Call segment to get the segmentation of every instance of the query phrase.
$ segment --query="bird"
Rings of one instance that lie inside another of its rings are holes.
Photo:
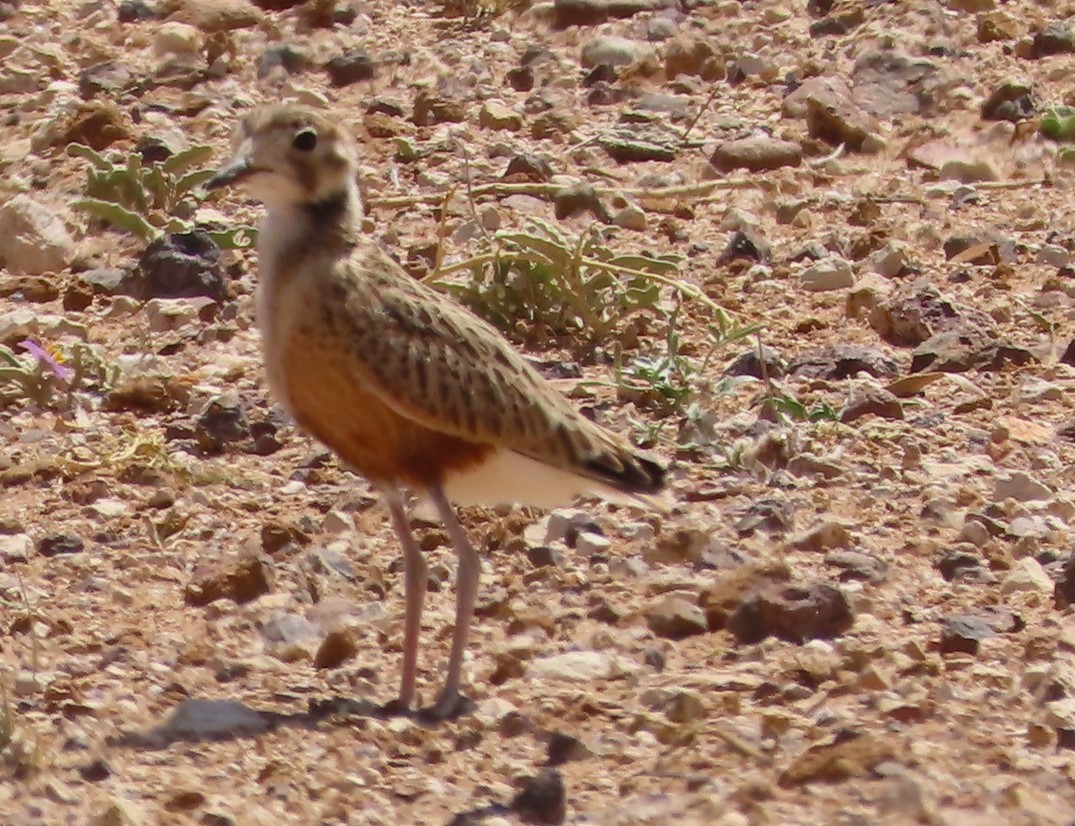
[[[232,153],[207,182],[209,191],[237,185],[267,209],[257,240],[256,320],[270,394],[298,425],[371,483],[383,499],[402,550],[405,611],[400,689],[385,709],[400,714],[422,713],[441,721],[459,715],[468,703],[461,690],[463,660],[479,587],[481,562],[456,514],[455,505],[521,504],[551,509],[588,493],[650,507],[667,495],[664,464],[584,416],[490,324],[446,294],[411,277],[363,227],[364,207],[358,186],[359,145],[337,119],[323,111],[290,102],[258,106],[242,115],[233,135]],[[419,637],[428,569],[411,529],[406,493],[412,493],[441,519],[457,558],[455,625],[442,689],[431,708],[416,710]]]

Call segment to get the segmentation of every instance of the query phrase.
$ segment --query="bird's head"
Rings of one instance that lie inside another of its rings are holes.
[[[352,184],[356,165],[356,151],[353,142],[345,131],[323,114],[307,107],[286,104],[261,107],[250,112],[243,117],[233,136],[233,154],[206,185],[210,189],[241,183],[250,195],[270,207],[287,207],[317,204],[336,197]]]

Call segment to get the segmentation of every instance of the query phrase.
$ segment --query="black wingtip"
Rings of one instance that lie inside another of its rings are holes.
[[[631,454],[620,458],[623,460],[614,467],[607,457],[596,458],[585,465],[587,469],[611,486],[626,493],[656,494],[665,488],[666,469],[655,461],[641,454]]]

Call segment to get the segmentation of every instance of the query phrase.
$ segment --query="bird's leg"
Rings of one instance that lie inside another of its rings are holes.
[[[397,700],[389,705],[389,710],[402,713],[409,711],[415,697],[417,673],[417,659],[422,612],[427,585],[427,566],[420,549],[413,536],[409,520],[404,507],[402,497],[398,489],[392,488],[384,493],[394,528],[402,547],[404,559],[405,615],[402,674],[400,691]]]
[[[456,590],[456,618],[445,684],[435,704],[429,712],[436,719],[445,719],[455,716],[461,711],[465,700],[460,693],[462,665],[477,597],[480,574],[480,559],[470,542],[451,505],[440,486],[429,489],[429,494],[447,531],[458,558]]]

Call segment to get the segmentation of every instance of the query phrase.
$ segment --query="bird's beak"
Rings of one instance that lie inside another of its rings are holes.
[[[257,171],[245,155],[241,154],[235,157],[219,168],[210,180],[206,183],[205,188],[211,190],[236,183]]]

